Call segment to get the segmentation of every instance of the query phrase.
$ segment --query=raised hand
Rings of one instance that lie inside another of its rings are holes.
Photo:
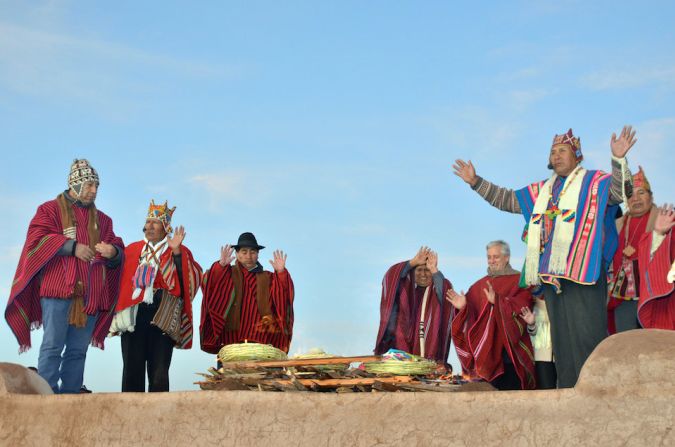
[[[95,253],[87,244],[76,243],[75,256],[82,261],[89,262],[94,259]]]
[[[461,293],[457,293],[454,289],[449,289],[446,293],[446,300],[452,304],[457,310],[461,311],[466,306],[467,300],[465,296],[463,290]]]
[[[269,261],[273,268],[276,273],[280,273],[284,271],[286,262],[287,256],[283,251],[279,250],[275,250],[273,253],[273,260]]]
[[[413,267],[417,267],[417,266],[425,264],[427,262],[427,258],[429,254],[431,251],[428,247],[424,246],[422,246],[418,251],[414,257],[410,260],[410,265]]]
[[[109,259],[113,258],[117,253],[117,249],[113,245],[103,242],[99,242],[95,247],[96,252],[100,253],[103,258]]]
[[[219,263],[222,267],[227,267],[225,266],[230,265],[234,258],[233,253],[233,249],[229,244],[224,247],[221,247],[221,252],[220,256]]]
[[[488,288],[486,289],[484,288],[483,290],[487,299],[491,304],[495,304],[496,294],[491,283],[488,280],[487,285],[488,283]]]
[[[169,247],[174,255],[180,254],[180,247],[186,235],[186,233],[183,226],[178,226],[175,230],[173,236],[167,235],[167,241]]]
[[[458,158],[453,166],[455,176],[456,175],[468,184],[473,187],[478,182],[478,178],[474,167],[471,161],[465,162]]]
[[[624,158],[628,152],[630,150],[637,140],[635,137],[636,131],[632,131],[632,126],[624,126],[618,139],[615,133],[612,134],[610,145],[611,146],[612,154],[617,158]]]
[[[664,204],[663,206],[658,208],[658,213],[654,225],[654,231],[664,236],[675,224],[675,211],[672,204]]]
[[[430,271],[432,275],[438,272],[438,254],[435,252],[430,250],[427,257],[426,262],[426,266]]]
[[[522,307],[519,316],[530,326],[534,325],[535,321],[535,316],[531,310],[527,307]]]

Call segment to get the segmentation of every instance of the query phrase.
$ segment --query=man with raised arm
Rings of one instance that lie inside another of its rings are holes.
[[[381,317],[374,353],[380,355],[392,348],[401,350],[446,364],[451,341],[450,323],[453,311],[452,306],[444,302],[445,293],[452,287],[450,283],[438,269],[438,254],[423,246],[411,260],[395,264],[386,273],[382,282]]]
[[[608,329],[610,334],[640,328],[637,315],[637,311],[641,285],[641,277],[638,264],[638,247],[644,234],[653,232],[658,210],[653,201],[653,192],[644,172],[640,166],[638,173],[632,175],[632,187],[626,189],[627,203],[627,213],[616,220],[617,229],[619,234],[617,249],[612,260],[609,278]]]
[[[446,298],[458,311],[452,322],[452,336],[464,372],[484,379],[500,390],[534,389],[536,387],[534,357],[534,353],[524,318],[532,306],[533,298],[528,288],[519,288],[520,272],[510,266],[510,247],[506,242],[499,240],[488,243],[486,248],[487,254],[488,274],[473,284],[465,295],[451,289],[447,291]]]
[[[669,271],[670,265],[675,266],[675,239],[672,234],[675,223],[675,212],[672,204],[658,208],[658,213],[654,223],[653,231],[643,234],[638,249],[638,260],[641,280],[638,307],[638,318],[641,325],[646,328],[675,330],[675,285]]]
[[[171,223],[175,207],[169,208],[167,203],[156,205],[153,200],[150,204],[143,229],[144,238],[126,247],[120,295],[116,307],[116,313],[110,331],[114,334],[121,334],[121,343],[123,363],[122,392],[145,392],[146,375],[148,379],[148,391],[153,392],[169,391],[169,371],[174,347],[178,349],[191,349],[193,333],[192,302],[201,284],[202,269],[194,259],[191,252],[183,243],[186,233],[181,225],[174,232]]]
[[[551,334],[559,387],[573,387],[585,361],[593,350],[607,335],[607,315],[606,306],[607,292],[606,269],[616,247],[616,231],[613,220],[616,210],[610,207],[623,202],[623,187],[627,169],[625,156],[636,141],[631,127],[625,126],[618,139],[614,133],[611,139],[612,161],[612,175],[580,166],[583,157],[579,138],[575,137],[571,129],[567,133],[555,136],[550,151],[548,161],[553,173],[549,179],[537,182],[516,191],[495,185],[477,175],[473,163],[456,160],[453,171],[492,206],[504,211],[523,215],[526,223],[523,240],[527,243],[525,268],[522,274],[526,286],[544,284],[544,293],[551,324]]]
[[[221,247],[221,257],[204,276],[200,331],[202,351],[216,354],[223,346],[247,341],[271,345],[287,353],[289,349],[292,336],[294,287],[291,277],[285,267],[287,257],[281,249],[273,252],[273,260],[269,261],[275,272],[264,271],[262,266],[258,261],[259,251],[265,248],[258,244],[256,238],[251,232],[241,233],[237,245]],[[236,261],[232,266],[233,248],[236,253]]]

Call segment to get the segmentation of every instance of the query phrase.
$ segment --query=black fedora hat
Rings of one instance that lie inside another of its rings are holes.
[[[237,244],[232,246],[237,252],[241,248],[253,248],[259,250],[266,248],[264,246],[258,245],[257,241],[253,233],[245,232],[240,235]]]

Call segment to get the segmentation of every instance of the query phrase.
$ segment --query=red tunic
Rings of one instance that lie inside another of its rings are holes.
[[[452,333],[458,355],[464,372],[491,382],[504,373],[502,353],[505,349],[520,379],[522,389],[534,389],[536,385],[534,370],[534,358],[532,344],[526,329],[526,324],[519,316],[521,307],[532,307],[532,297],[529,289],[519,288],[519,274],[499,276],[486,276],[473,285],[466,294],[467,304],[456,316],[452,323]],[[496,292],[495,305],[490,304],[484,292],[488,287],[488,280]]]
[[[225,321],[234,301],[234,284],[231,265],[223,267],[216,261],[205,275],[201,313],[200,336],[202,351],[216,354],[222,346],[247,341],[265,344],[269,344],[288,353],[292,336],[294,287],[291,277],[287,270],[280,273],[264,271],[263,274],[270,276],[269,300],[274,319],[280,330],[273,332],[261,330],[260,325],[262,318],[258,308],[257,297],[257,284],[256,273],[251,273],[239,263],[243,278],[243,295],[241,302],[239,330],[226,330]]]
[[[639,217],[631,217],[625,216],[616,222],[620,227],[618,239],[618,245],[612,263],[609,278],[609,297],[607,306],[608,312],[608,330],[610,334],[616,334],[615,309],[626,300],[639,298],[640,278],[638,263],[638,247],[645,232],[653,230],[653,219],[657,216],[655,207],[652,211]],[[624,252],[627,244],[634,248],[634,252],[630,256],[626,256]]]
[[[113,317],[112,311],[119,292],[120,267],[108,268],[106,259],[98,253],[93,262],[89,263],[72,256],[60,256],[56,254],[69,239],[64,236],[61,214],[57,200],[51,200],[39,206],[35,215],[29,225],[26,241],[22,251],[5,313],[5,318],[18,340],[21,353],[31,348],[30,330],[41,326],[41,315],[40,297],[71,299],[77,281],[81,281],[85,288],[85,313],[98,316],[92,336],[92,345],[102,349]],[[114,235],[112,219],[97,209],[97,222],[101,241],[124,249],[123,240]],[[88,223],[89,219],[89,209],[71,204],[76,224],[76,242],[89,245]]]
[[[181,260],[182,280],[185,290],[181,290],[177,271],[171,249],[167,249],[159,259],[159,268],[153,284],[154,289],[165,289],[170,295],[179,296],[183,299],[183,312],[181,318],[181,341],[175,346],[180,349],[190,349],[192,345],[193,329],[192,302],[201,284],[202,270],[200,266],[194,259],[190,250],[185,246],[181,244]],[[145,241],[137,241],[126,247],[120,294],[115,310],[116,313],[143,301],[143,292],[136,299],[132,298],[134,287],[132,279],[137,268],[142,251],[145,245]]]
[[[415,286],[414,269],[402,279],[401,275],[408,262],[402,262],[391,267],[384,276],[381,303],[381,319],[374,353],[379,355],[392,348],[402,350],[417,355],[421,355],[420,322],[425,335],[425,350],[424,357],[438,361],[447,362],[451,341],[450,325],[454,309],[444,298],[446,292],[452,287],[447,279],[443,279],[443,287],[442,296],[438,297],[437,291],[433,284],[429,286],[429,291],[425,312],[422,316],[422,301],[425,288]],[[394,332],[389,334],[391,318],[396,318]],[[397,312],[394,317],[393,310],[398,302]]]
[[[667,233],[665,238],[652,257],[650,254],[653,236],[653,232],[645,233],[640,242],[638,259],[641,278],[640,289],[640,297],[638,303],[638,319],[643,327],[650,328],[675,330],[675,284],[667,282],[667,276],[675,256],[675,241],[672,230]]]

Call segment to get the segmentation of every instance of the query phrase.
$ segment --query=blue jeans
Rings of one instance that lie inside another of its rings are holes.
[[[79,393],[82,383],[87,350],[90,343],[96,320],[96,316],[88,316],[86,326],[82,328],[77,328],[68,324],[70,306],[71,301],[67,299],[49,298],[41,298],[42,320],[44,332],[38,360],[38,372],[48,383],[55,393]]]

